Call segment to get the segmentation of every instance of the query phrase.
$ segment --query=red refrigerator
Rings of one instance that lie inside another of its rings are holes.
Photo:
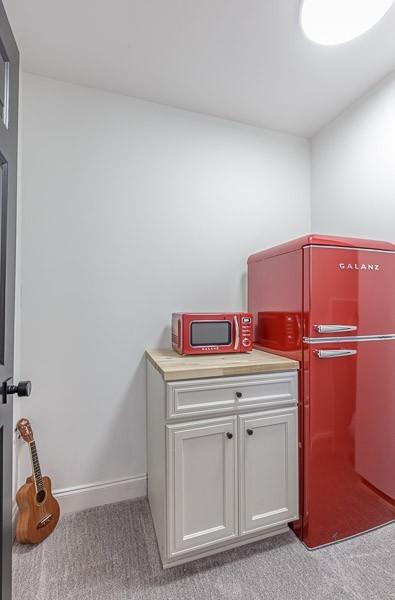
[[[300,450],[300,518],[293,529],[310,549],[353,536],[395,520],[395,244],[370,240],[310,235],[250,256],[248,263],[249,310],[254,316],[254,337],[255,347],[297,359],[301,363],[299,408]]]

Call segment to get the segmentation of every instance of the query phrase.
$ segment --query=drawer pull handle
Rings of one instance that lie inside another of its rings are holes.
[[[242,398],[242,392],[236,392],[236,397],[238,398]]]
[[[233,434],[231,432],[227,432],[226,435],[228,439],[232,439],[233,438]]]
[[[253,431],[253,430],[249,428],[249,429],[246,430],[247,434],[250,436],[252,436],[254,432]]]

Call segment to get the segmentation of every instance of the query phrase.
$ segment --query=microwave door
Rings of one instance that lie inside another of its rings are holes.
[[[211,319],[213,320],[195,320],[190,323],[190,339],[192,347],[205,347],[210,346],[231,347],[233,338],[232,329],[233,322],[227,319],[221,320]]]

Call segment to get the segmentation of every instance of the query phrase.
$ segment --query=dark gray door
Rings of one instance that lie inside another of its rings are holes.
[[[12,396],[7,393],[7,384],[11,384],[13,375],[15,283],[16,207],[17,183],[17,147],[19,54],[3,5],[0,0],[0,381],[2,392],[0,396],[0,451],[1,517],[1,593],[0,600],[11,600],[12,498],[12,457],[13,421]]]

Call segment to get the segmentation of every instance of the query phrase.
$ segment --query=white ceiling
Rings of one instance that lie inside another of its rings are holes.
[[[298,26],[299,0],[3,0],[21,51],[23,69],[33,73],[108,90],[178,107],[283,131],[310,136],[343,110],[395,67],[395,5],[382,21],[361,38],[337,47],[318,46],[306,39]]]

